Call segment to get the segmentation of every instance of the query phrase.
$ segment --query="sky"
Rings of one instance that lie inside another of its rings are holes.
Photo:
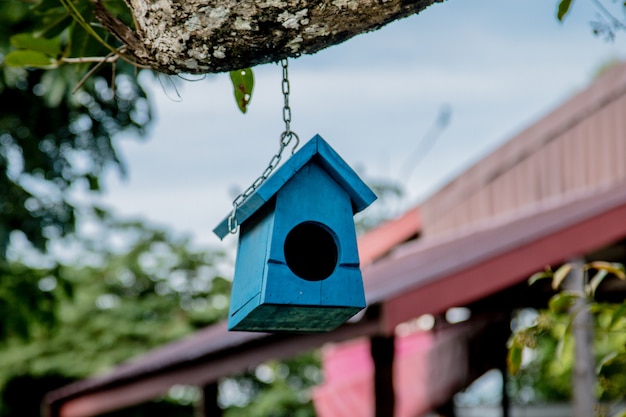
[[[562,24],[555,17],[558,0],[450,0],[435,4],[419,14],[392,23],[375,32],[363,34],[318,53],[289,60],[291,127],[304,143],[318,133],[367,181],[398,181],[406,191],[402,209],[416,205],[490,151],[586,86],[602,64],[626,54],[626,33],[619,33],[613,43],[594,36],[590,24],[599,14],[590,0],[578,0]],[[169,78],[142,77],[149,90],[155,118],[146,138],[118,137],[120,152],[129,172],[125,178],[111,169],[104,182],[105,193],[100,200],[122,216],[144,219],[180,235],[190,236],[196,244],[218,247],[235,239],[228,236],[223,244],[211,231],[231,210],[233,198],[259,176],[278,149],[279,138],[284,129],[282,118],[281,66],[275,63],[255,67],[255,87],[248,114],[241,114],[235,103],[228,74],[216,74],[197,81],[178,80],[180,99],[172,89]],[[450,120],[427,153],[420,155],[420,142],[427,136],[444,107],[450,110]]]

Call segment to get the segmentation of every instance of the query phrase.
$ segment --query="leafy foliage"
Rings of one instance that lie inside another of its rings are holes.
[[[49,239],[69,234],[75,228],[76,206],[71,194],[76,187],[99,191],[98,178],[106,166],[113,165],[124,170],[114,146],[114,135],[131,130],[142,134],[150,120],[150,111],[145,92],[132,75],[132,68],[120,66],[116,75],[105,69],[89,80],[77,94],[70,93],[79,81],[79,74],[74,68],[63,67],[45,71],[26,70],[2,66],[0,70],[0,212],[4,213],[0,220],[0,258],[4,257],[12,231],[21,231],[36,248],[43,250]],[[52,5],[59,3],[50,0],[44,3],[49,6],[45,13],[33,12],[25,2],[0,2],[0,24],[4,30],[0,34],[0,57],[6,57],[11,44],[30,48],[31,53],[52,54],[60,43],[59,36],[44,40],[25,33],[35,28],[38,21],[49,22]],[[118,83],[115,92],[106,80],[114,80]],[[10,38],[10,33],[24,33],[19,35]],[[66,22],[59,17],[55,22]]]
[[[0,262],[0,316],[3,320],[0,324],[0,341],[9,337],[20,337],[25,339],[35,332],[48,332],[55,326],[55,310],[57,305],[71,294],[71,288],[66,281],[58,279],[58,268],[33,268],[23,264],[16,263]],[[57,291],[51,291],[57,287]]]
[[[90,238],[82,240],[74,264],[57,266],[56,273],[74,288],[73,296],[64,298],[60,306],[57,325],[53,328],[47,328],[46,323],[35,316],[39,331],[33,331],[30,338],[8,337],[0,348],[0,387],[5,386],[4,398],[18,396],[19,380],[36,380],[44,382],[49,378],[58,376],[64,382],[93,375],[150,349],[188,334],[200,326],[205,326],[225,317],[231,283],[220,276],[218,270],[225,261],[223,253],[192,250],[186,240],[170,238],[164,231],[146,227],[139,223],[126,223],[107,218],[99,230]],[[63,297],[67,291],[49,284],[45,287],[51,295],[60,291]],[[12,264],[13,271],[19,273],[21,265]],[[124,243],[121,247],[114,245],[121,239]],[[14,275],[13,281],[20,279],[21,275]],[[14,294],[24,300],[24,294]],[[32,318],[24,315],[24,320]]]
[[[626,279],[625,269],[622,264],[596,261],[583,265],[582,268],[587,280],[583,291],[562,290],[562,284],[568,273],[579,266],[572,264],[564,264],[554,272],[549,268],[532,276],[529,281],[531,284],[543,279],[551,279],[552,288],[557,291],[549,301],[549,308],[539,312],[529,326],[521,326],[516,328],[509,341],[508,365],[510,373],[516,377],[512,380],[518,392],[522,390],[524,385],[532,387],[537,400],[561,400],[568,399],[571,391],[571,375],[573,367],[573,347],[572,328],[575,316],[581,312],[573,307],[575,300],[582,298],[586,300],[586,308],[593,314],[595,339],[594,348],[597,366],[596,371],[598,378],[598,398],[605,401],[622,399],[626,386],[626,303],[606,303],[597,301],[595,297],[597,288],[607,277],[612,276],[622,280]]]
[[[222,406],[226,408],[225,417],[314,417],[315,414],[309,393],[311,388],[321,382],[320,360],[317,352],[310,352],[286,361],[273,361],[260,365],[253,371],[234,378],[229,378],[222,382],[220,400]]]
[[[97,21],[94,11],[94,2],[87,0],[36,0],[28,3],[6,2],[0,9],[0,13],[4,13],[5,21],[0,17],[0,23],[5,23],[9,30],[3,35],[11,37],[0,42],[12,46],[4,50],[4,64],[19,68],[37,68],[50,70],[64,68],[70,64],[75,67],[69,72],[73,75],[71,90],[80,85],[104,64],[111,64],[109,72],[114,74],[119,71],[118,66],[129,75],[136,76],[138,69],[144,67],[136,63],[133,57],[126,54],[124,46]],[[252,68],[230,71],[237,107],[245,114],[251,99],[254,81]],[[132,14],[123,0],[104,0],[99,3],[109,12],[129,27],[134,27]],[[48,76],[55,79],[63,78],[58,71],[55,76]],[[110,75],[111,84],[115,83],[115,75]]]
[[[104,56],[116,51],[117,42],[113,36],[96,23],[93,3],[83,0],[40,0],[33,3],[29,6],[25,4],[9,5],[13,10],[20,8],[28,11],[28,18],[21,17],[19,24],[22,32],[11,32],[10,43],[16,49],[9,52],[6,57],[7,64],[19,67],[31,67],[56,68],[61,66],[65,63],[80,62],[82,58]],[[130,12],[122,0],[109,0],[104,3],[109,9],[114,10],[121,19],[127,22],[133,22]],[[81,71],[86,71],[86,67],[82,66]],[[23,26],[25,20],[29,23]]]

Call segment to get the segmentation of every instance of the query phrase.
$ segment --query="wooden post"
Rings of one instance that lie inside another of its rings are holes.
[[[375,336],[370,339],[371,353],[374,364],[374,385],[375,417],[393,417],[395,408],[395,394],[393,384],[393,368],[395,345],[395,336]]]
[[[573,304],[572,311],[575,316],[572,323],[572,333],[574,340],[574,362],[572,379],[573,391],[573,417],[587,417],[595,415],[596,398],[595,393],[595,380],[593,348],[593,321],[592,316],[587,307],[586,298],[582,297]],[[574,266],[569,275],[566,284],[570,290],[583,293],[586,280],[586,274],[583,270],[583,260],[577,259],[571,262]]]
[[[198,413],[199,417],[222,417],[222,411],[218,404],[218,385],[217,381],[202,387],[202,395],[201,402],[198,408]]]

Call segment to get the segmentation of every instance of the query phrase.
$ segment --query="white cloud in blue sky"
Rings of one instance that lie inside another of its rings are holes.
[[[421,14],[392,23],[378,31],[359,36],[317,54],[290,61],[292,127],[304,142],[319,132],[348,162],[364,172],[364,178],[397,178],[401,167],[435,120],[443,103],[452,107],[451,123],[428,154],[415,169],[406,184],[409,203],[415,204],[493,147],[504,141],[587,84],[598,67],[611,58],[623,57],[626,50],[626,33],[619,34],[614,44],[592,36],[589,22],[597,15],[590,1],[574,2],[573,10],[562,25],[555,20],[556,0],[529,0],[522,2],[499,0],[451,0],[433,5]],[[210,230],[229,212],[233,189],[245,189],[262,171],[277,148],[282,125],[281,67],[271,64],[255,68],[256,85],[249,113],[241,116],[235,105],[227,73],[193,83],[185,82],[181,88],[182,102],[170,100],[156,81],[150,82],[156,118],[147,142],[121,138],[122,153],[130,171],[127,179],[121,181],[115,174],[107,177],[105,202],[124,215],[140,216],[194,237],[199,243],[219,243]]]

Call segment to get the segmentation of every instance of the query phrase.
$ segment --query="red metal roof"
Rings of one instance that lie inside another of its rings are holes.
[[[366,266],[388,254],[395,247],[412,239],[417,237],[421,230],[421,221],[419,207],[409,210],[399,217],[388,221],[361,236],[358,240],[358,246],[360,262],[362,267]]]
[[[585,191],[550,205],[542,204],[525,210],[515,216],[507,216],[495,221],[436,240],[422,239],[401,247],[389,256],[366,269],[363,274],[368,304],[380,303],[382,307],[381,327],[389,335],[399,323],[426,313],[438,314],[451,307],[462,306],[523,281],[534,272],[605,246],[626,237],[626,181],[600,190]]]

